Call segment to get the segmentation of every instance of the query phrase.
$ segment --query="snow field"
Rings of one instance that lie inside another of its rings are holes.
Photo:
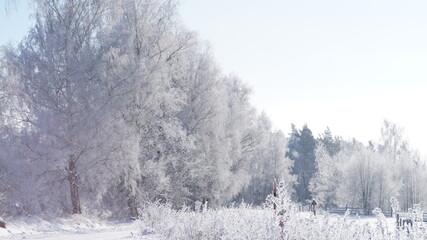
[[[424,223],[418,223],[412,228],[401,230],[396,229],[394,218],[384,218],[380,215],[377,217],[339,216],[335,214],[321,214],[316,216],[306,212],[295,212],[288,215],[282,229],[279,225],[278,218],[272,209],[253,208],[244,204],[238,207],[202,210],[197,212],[185,207],[179,211],[167,206],[156,203],[147,205],[142,213],[141,219],[133,222],[107,222],[80,216],[64,219],[49,219],[45,220],[33,217],[15,218],[9,224],[7,229],[0,229],[0,239],[22,239],[75,240],[79,239],[108,240],[134,239],[151,240],[176,239],[183,240],[198,239],[202,240],[219,239],[223,240],[248,239],[305,239],[334,240],[367,239],[375,240],[380,239],[427,239]]]
[[[30,216],[24,217],[17,217],[7,220],[7,228],[5,229],[0,228],[0,240],[31,239],[47,239],[70,240],[93,239],[112,240],[129,238],[132,234],[132,230],[137,228],[130,222],[108,222],[90,218],[83,216],[75,215],[69,218],[44,218]]]

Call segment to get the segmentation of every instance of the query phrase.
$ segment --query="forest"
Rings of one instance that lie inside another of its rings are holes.
[[[210,207],[217,207],[241,201],[261,207],[272,190],[274,180],[284,180],[294,202],[307,205],[314,197],[322,208],[350,205],[372,209],[376,208],[389,209],[391,196],[397,198],[402,208],[407,209],[419,203],[425,208],[427,193],[423,185],[427,180],[426,165],[405,139],[403,128],[386,119],[378,132],[379,140],[362,143],[355,139],[344,140],[327,129],[318,136],[314,136],[307,124],[300,129],[292,124],[290,134],[274,129],[267,113],[259,112],[250,101],[252,91],[239,76],[223,73],[208,46],[183,24],[177,10],[179,2],[174,0],[126,0],[114,1],[92,0],[35,0],[34,4],[35,12],[35,23],[18,46],[9,45],[1,46],[0,67],[0,216],[38,215],[61,216],[72,214],[84,214],[116,219],[137,218],[142,214],[145,202],[165,202],[176,208],[186,205],[192,207],[198,202],[208,202]]]

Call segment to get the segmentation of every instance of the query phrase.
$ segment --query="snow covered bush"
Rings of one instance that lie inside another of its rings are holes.
[[[243,203],[237,208],[222,208],[214,210],[206,209],[201,212],[195,212],[184,206],[181,210],[174,210],[169,206],[157,203],[146,206],[141,217],[140,224],[140,236],[153,234],[160,239],[255,239],[276,239],[279,235],[279,230],[276,226],[274,216],[271,211],[267,211],[260,209],[253,209],[249,206]]]
[[[225,240],[238,239],[320,239],[328,240],[363,239],[426,239],[427,236],[423,228],[413,228],[400,230],[394,227],[394,218],[390,224],[390,219],[386,220],[380,209],[373,210],[378,220],[371,218],[367,219],[351,216],[348,210],[344,216],[339,216],[335,214],[314,215],[310,213],[291,211],[287,214],[278,215],[279,205],[276,211],[272,208],[254,208],[243,203],[237,207],[213,209],[206,209],[202,211],[193,211],[184,206],[181,210],[175,210],[169,206],[157,202],[145,206],[142,216],[138,222],[140,231],[136,239],[178,239],[182,240],[199,239],[221,239]],[[294,209],[291,205],[290,209]]]
[[[276,225],[280,226],[280,233],[283,238],[287,234],[284,232],[285,224],[287,224],[291,217],[291,216],[295,214],[296,210],[295,205],[291,202],[290,197],[286,189],[286,185],[284,181],[281,181],[277,187],[275,182],[274,187],[273,194],[267,196],[266,202],[266,206],[274,209],[275,213]]]

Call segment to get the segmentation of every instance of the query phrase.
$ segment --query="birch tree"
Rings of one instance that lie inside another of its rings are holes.
[[[97,167],[104,162],[105,156],[94,152],[101,143],[107,139],[98,138],[102,130],[103,106],[109,100],[106,85],[98,75],[99,60],[104,49],[98,40],[98,35],[102,30],[102,24],[105,8],[102,1],[62,1],[51,0],[37,2],[37,10],[36,25],[30,30],[29,34],[17,51],[9,51],[6,56],[9,64],[14,66],[21,93],[28,99],[28,107],[33,115],[28,121],[31,125],[31,133],[34,137],[28,137],[24,143],[28,151],[32,153],[31,161],[34,166],[41,166],[38,176],[49,175],[57,182],[67,181],[69,185],[69,197],[71,204],[71,213],[76,214],[82,213],[80,194],[81,181],[83,176],[90,176]]]

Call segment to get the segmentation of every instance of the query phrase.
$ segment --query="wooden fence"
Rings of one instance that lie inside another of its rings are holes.
[[[330,208],[326,209],[326,211],[332,214],[344,215],[345,214],[348,209],[351,215],[363,215],[365,216],[372,215],[372,210],[364,208],[352,207],[332,207],[334,208]]]
[[[370,209],[354,207],[349,207],[345,206],[347,207],[334,207],[326,209],[326,211],[332,214],[344,215],[347,210],[351,211],[350,212],[350,215],[369,216],[373,215],[372,210]],[[392,217],[392,211],[391,209],[389,210],[384,210],[383,213],[386,217]],[[427,213],[423,213],[423,222],[427,222]]]

